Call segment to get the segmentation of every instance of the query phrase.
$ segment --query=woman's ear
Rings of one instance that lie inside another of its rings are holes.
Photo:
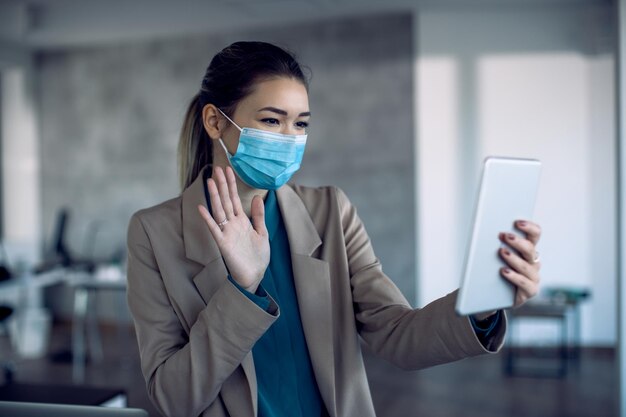
[[[215,140],[221,138],[222,134],[221,123],[220,124],[221,119],[219,111],[215,105],[211,104],[206,104],[202,110],[202,119],[205,130],[210,138]]]

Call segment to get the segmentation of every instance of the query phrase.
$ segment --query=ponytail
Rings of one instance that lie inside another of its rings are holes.
[[[202,107],[199,93],[193,97],[186,112],[180,135],[178,149],[179,180],[182,190],[185,190],[196,178],[204,167],[212,164],[213,154],[212,142],[204,127],[202,119]]]

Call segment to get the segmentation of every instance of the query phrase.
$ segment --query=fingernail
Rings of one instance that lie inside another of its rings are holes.
[[[509,250],[505,248],[503,249],[502,250],[502,251],[504,255],[509,256],[511,254]]]
[[[510,274],[511,272],[512,271],[508,268],[504,268],[503,273],[506,274]]]
[[[499,233],[499,234],[498,236],[500,240],[503,240],[505,238],[505,234],[503,233]]]
[[[518,226],[525,227],[527,225],[526,221],[519,221],[517,222]]]
[[[516,239],[515,238],[515,235],[514,235],[510,233],[506,235],[507,239],[512,240]]]

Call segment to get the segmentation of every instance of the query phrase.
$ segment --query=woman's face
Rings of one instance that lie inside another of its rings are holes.
[[[306,133],[306,129],[309,123],[310,115],[307,90],[301,82],[292,78],[280,77],[258,82],[251,93],[239,102],[231,119],[241,128],[246,127],[286,134],[298,135]],[[239,140],[239,130],[222,116],[222,138],[230,154],[235,154]]]

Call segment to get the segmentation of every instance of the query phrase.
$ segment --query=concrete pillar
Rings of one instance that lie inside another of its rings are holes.
[[[39,141],[37,129],[36,108],[34,97],[31,70],[27,67],[14,67],[1,71],[0,116],[2,183],[2,239],[13,263],[33,264],[40,259],[41,243],[39,156]]]
[[[618,163],[619,169],[618,192],[619,241],[618,264],[618,276],[619,296],[618,309],[619,313],[618,322],[619,375],[620,416],[626,417],[626,132],[626,0],[618,0],[618,54],[617,58],[618,68],[617,78],[618,84],[618,95],[617,99],[618,111]]]

